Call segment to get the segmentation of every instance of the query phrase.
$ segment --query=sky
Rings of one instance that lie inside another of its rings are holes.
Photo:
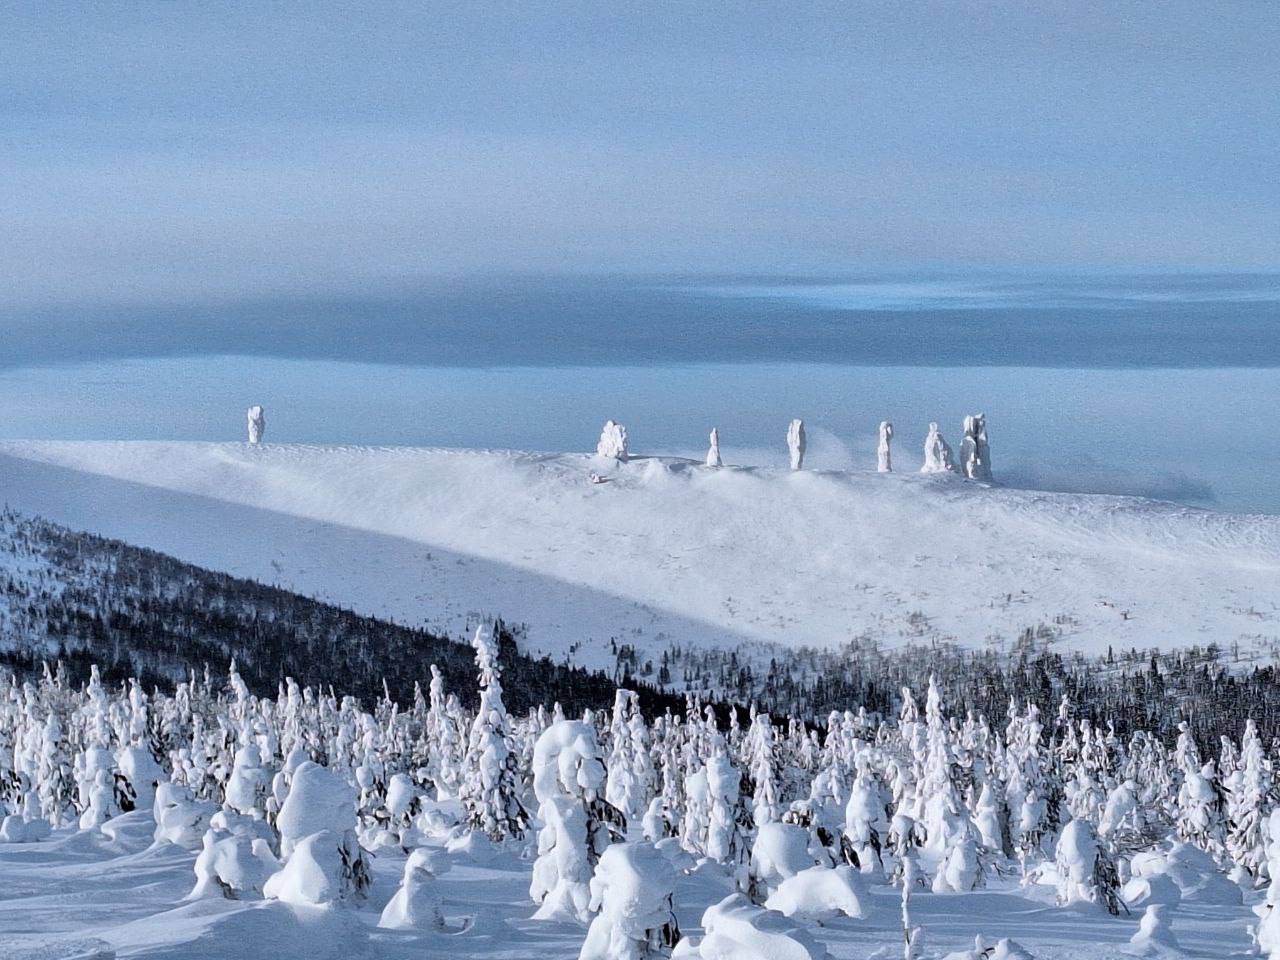
[[[0,53],[0,315],[395,291],[441,276],[560,273],[803,274],[890,266],[1271,271],[1280,268],[1280,18],[1271,2],[1064,3],[987,2],[697,3],[67,3],[5,3]]]

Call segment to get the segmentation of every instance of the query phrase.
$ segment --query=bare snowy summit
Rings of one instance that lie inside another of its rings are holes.
[[[756,640],[789,646],[832,646],[861,635],[893,643],[933,636],[975,646],[1013,639],[1029,626],[1054,624],[1068,647],[1087,651],[1208,644],[1264,647],[1280,637],[1280,517],[1223,514],[1133,498],[1034,492],[969,483],[953,472],[935,474],[712,468],[690,460],[636,456],[610,466],[605,484],[583,482],[600,460],[590,455],[404,448],[335,447],[164,442],[0,442],[0,486],[12,507],[82,529],[151,547],[199,565],[288,587],[366,613],[461,634],[478,613],[526,623],[528,647],[607,667],[611,637],[656,655],[671,645],[737,645]]]

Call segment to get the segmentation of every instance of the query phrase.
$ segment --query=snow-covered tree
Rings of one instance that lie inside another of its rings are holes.
[[[668,861],[653,845],[641,843],[619,843],[608,847],[602,854],[590,883],[590,911],[593,916],[578,960],[642,960],[668,956],[681,934],[672,908],[676,874]]]
[[[1232,861],[1255,883],[1270,878],[1266,853],[1267,819],[1270,811],[1273,786],[1272,768],[1253,719],[1248,718],[1242,740],[1240,769],[1233,774],[1229,790],[1227,849]]]
[[[882,843],[889,826],[884,788],[867,757],[861,754],[857,761],[857,772],[852,785],[845,811],[844,836],[848,859],[864,873],[878,872],[883,867]]]
[[[608,782],[606,798],[611,805],[623,813],[628,820],[638,819],[647,809],[653,788],[653,767],[649,752],[648,731],[639,708],[638,696],[633,692],[619,688],[615,693],[615,700],[610,728],[610,743],[607,766]]]
[[[512,751],[508,716],[503,702],[497,638],[487,624],[477,626],[473,639],[480,691],[480,703],[471,727],[463,781],[460,788],[460,794],[470,826],[496,841],[523,836],[527,823],[527,813],[522,802],[518,758]]]
[[[268,879],[263,890],[266,897],[300,905],[314,905],[364,896],[371,881],[367,862],[356,838],[356,800],[354,788],[328,768],[305,760],[293,773],[288,793],[277,819],[283,868]]]
[[[576,920],[585,923],[589,920],[591,895],[589,886],[593,868],[623,822],[621,816],[604,799],[606,774],[593,726],[584,721],[563,721],[552,724],[538,739],[533,758],[533,790],[539,802],[538,816],[543,825],[538,837],[538,858],[534,866],[529,894],[539,906],[534,919]]]
[[[1058,902],[1062,905],[1077,903],[1092,903],[1103,907],[1113,914],[1118,914],[1122,907],[1119,895],[1119,881],[1115,866],[1106,850],[1098,841],[1095,831],[1088,821],[1072,819],[1065,824],[1056,846],[1055,857]]]
[[[752,816],[756,827],[780,819],[782,811],[778,772],[779,760],[774,728],[767,713],[755,712],[747,738],[748,746],[748,768],[754,788],[752,803]]]

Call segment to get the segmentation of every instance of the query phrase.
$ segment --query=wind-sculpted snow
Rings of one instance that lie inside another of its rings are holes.
[[[165,551],[185,560],[292,588],[364,612],[462,635],[480,612],[527,624],[526,645],[592,666],[613,667],[610,638],[624,640],[655,660],[671,646],[732,646],[747,652],[752,641],[790,646],[831,646],[865,634],[888,646],[906,640],[950,638],[974,647],[1013,640],[1027,627],[1048,624],[1068,647],[1094,652],[1208,644],[1252,650],[1280,636],[1280,518],[1221,514],[1139,499],[996,489],[944,474],[762,470],[638,456],[604,467],[590,455],[243,444],[8,442],[0,445],[0,487],[17,508]],[[588,472],[604,469],[602,484],[587,483]]]

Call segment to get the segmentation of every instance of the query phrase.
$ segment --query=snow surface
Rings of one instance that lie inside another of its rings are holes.
[[[626,462],[579,454],[182,442],[8,442],[0,443],[0,500],[22,511],[166,552],[190,562],[275,584],[367,613],[462,636],[481,615],[498,615],[527,625],[526,647],[594,666],[610,665],[609,638],[657,655],[671,644],[830,646],[866,634],[889,646],[915,639],[951,638],[970,646],[1012,641],[1025,627],[1055,623],[1068,647],[1091,651],[1204,644],[1258,648],[1280,639],[1280,517],[1223,514],[1132,498],[1022,491],[966,481],[954,474],[840,472],[706,466],[689,460],[635,456]],[[608,482],[587,482],[592,471]]]
[[[381,914],[400,888],[407,856],[389,849],[372,860],[373,884],[366,903],[340,907],[299,907],[273,900],[183,899],[191,886],[195,853],[176,845],[152,842],[153,820],[141,810],[113,820],[115,840],[98,831],[59,834],[38,843],[0,845],[0,956],[8,960],[124,960],[131,957],[158,960],[346,960],[411,960],[438,955],[467,960],[567,960],[577,957],[587,932],[580,924],[533,921],[527,891],[530,863],[505,850],[486,863],[431,847],[434,858],[446,858],[452,868],[435,883],[448,929],[379,929]],[[1055,907],[1040,888],[1022,891],[1015,877],[979,892],[956,896],[918,894],[912,901],[913,921],[925,927],[927,957],[973,947],[975,937],[1012,937],[1038,960],[1101,960],[1123,956],[1141,927],[1141,912],[1115,919],[1097,911]],[[837,917],[823,926],[803,925],[803,935],[839,960],[902,956],[897,889],[876,884],[867,890],[864,919]],[[1166,911],[1179,945],[1191,957],[1244,956],[1250,945],[1245,925],[1254,918],[1247,906],[1184,902]],[[682,931],[689,938],[703,938],[702,914],[730,894],[729,879],[712,870],[678,876],[673,906]]]

